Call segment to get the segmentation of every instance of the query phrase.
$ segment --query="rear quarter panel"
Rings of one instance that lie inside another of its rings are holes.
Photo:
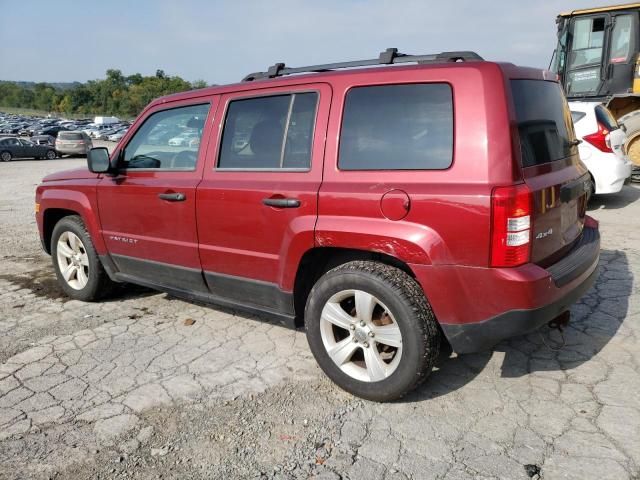
[[[411,264],[434,265],[452,264],[486,266],[489,258],[490,196],[493,186],[513,183],[512,149],[503,74],[497,63],[477,63],[453,64],[378,72],[353,73],[348,76],[336,77],[332,83],[334,102],[330,120],[327,140],[323,183],[320,190],[316,241],[318,245],[345,247],[385,253]],[[453,164],[445,170],[396,171],[341,171],[338,167],[339,135],[345,96],[349,89],[359,86],[427,82],[447,83],[452,87],[454,115]],[[404,190],[410,196],[410,211],[401,221],[388,220],[382,213],[380,203],[383,194],[394,189]]]

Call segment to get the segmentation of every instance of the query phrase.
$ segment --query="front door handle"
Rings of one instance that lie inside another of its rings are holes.
[[[157,195],[160,199],[168,201],[173,202],[183,201],[186,200],[186,195],[183,193],[161,193]]]
[[[300,200],[293,198],[266,198],[262,200],[263,205],[279,208],[298,208],[301,204]]]

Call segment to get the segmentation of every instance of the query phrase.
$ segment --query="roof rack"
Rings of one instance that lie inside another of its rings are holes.
[[[294,74],[312,72],[322,72],[340,69],[366,66],[387,65],[403,63],[416,63],[420,64],[429,63],[451,62],[466,61],[481,61],[484,59],[473,51],[462,51],[442,52],[437,54],[417,55],[410,55],[399,53],[397,48],[388,48],[375,59],[361,60],[317,65],[302,67],[286,67],[284,63],[277,63],[272,66],[265,72],[257,72],[249,74],[242,79],[243,82],[270,78],[274,78]]]

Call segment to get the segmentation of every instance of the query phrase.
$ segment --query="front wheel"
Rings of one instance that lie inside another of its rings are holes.
[[[387,401],[399,398],[415,388],[430,374],[439,353],[440,335],[436,320],[420,286],[412,277],[398,268],[372,261],[353,261],[333,269],[320,278],[309,295],[305,312],[307,336],[311,351],[322,369],[337,385],[356,396],[375,401]]]
[[[0,160],[4,161],[2,162],[7,162],[11,161],[12,157],[12,155],[11,153],[7,151],[4,151],[0,153]]]
[[[84,301],[93,301],[98,300],[111,293],[114,283],[110,280],[103,267],[93,245],[90,237],[82,220],[79,216],[67,216],[58,222],[53,229],[51,254],[53,263],[58,281],[65,293],[72,298]]]

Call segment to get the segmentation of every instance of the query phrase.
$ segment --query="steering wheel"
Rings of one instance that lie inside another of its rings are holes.
[[[173,168],[195,168],[197,160],[196,152],[189,150],[184,150],[177,153],[172,159],[171,164]]]

